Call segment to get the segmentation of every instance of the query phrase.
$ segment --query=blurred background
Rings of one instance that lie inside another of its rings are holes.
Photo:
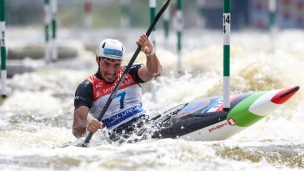
[[[57,19],[59,28],[77,28],[85,26],[86,2],[90,2],[93,6],[87,7],[92,16],[92,22],[87,24],[92,28],[124,28],[125,26],[121,20],[124,17],[129,17],[129,27],[134,28],[141,27],[145,27],[149,24],[150,18],[149,13],[149,0],[118,0],[114,1],[110,0],[68,0],[66,1],[58,1],[58,12]],[[182,9],[185,21],[184,23],[185,29],[198,26],[210,29],[222,29],[223,0],[184,0]],[[261,29],[268,29],[269,17],[269,1],[265,0],[232,0],[231,5],[232,29],[242,29],[250,27]],[[22,27],[26,26],[35,27],[43,26],[44,22],[44,0],[10,0],[6,1],[7,23],[7,27]],[[276,25],[281,28],[296,27],[304,28],[304,0],[276,0]],[[176,10],[176,6],[177,0],[174,0],[171,9],[171,16]],[[165,1],[163,0],[156,0],[157,4],[158,11]],[[160,21],[158,28],[163,27]],[[202,25],[204,20],[205,25]]]
[[[56,148],[67,142],[77,140],[72,134],[75,89],[84,79],[96,72],[95,50],[101,40],[108,38],[118,39],[124,44],[126,51],[124,63],[128,62],[138,46],[134,43],[142,33],[146,32],[151,22],[152,11],[149,0],[0,0],[6,4],[0,10],[0,17],[5,12],[5,29],[0,36],[5,35],[5,52],[1,46],[1,76],[7,68],[7,79],[5,83],[2,76],[0,86],[1,93],[7,93],[7,98],[0,98],[0,170],[29,170],[34,171],[67,170],[71,171],[90,170],[133,170],[137,171],[148,170],[188,171],[215,170],[290,170],[294,171],[303,170],[304,166],[303,99],[304,69],[304,0],[230,0],[231,18],[231,47],[230,51],[231,75],[230,92],[234,94],[278,89],[298,85],[302,88],[289,102],[255,125],[225,141],[199,142],[172,140],[155,141],[117,146],[105,143],[102,136],[93,136],[92,142],[99,146],[95,148]],[[150,37],[153,41],[160,61],[163,67],[162,75],[150,82],[142,85],[143,95],[143,106],[149,115],[154,116],[182,103],[187,103],[195,99],[223,94],[223,12],[224,0],[172,0],[172,3],[160,19]],[[156,14],[167,0],[156,0]],[[146,57],[141,51],[135,62],[145,63]],[[1,22],[0,29],[4,28]]]
[[[134,42],[138,34],[134,35],[131,30],[139,29],[138,33],[145,32],[150,23],[150,12],[148,0],[90,0],[56,1],[56,5],[52,5],[53,0],[11,0],[5,1],[6,21],[6,42],[8,66],[8,78],[16,73],[20,73],[34,70],[32,66],[25,65],[24,59],[44,59],[48,60],[48,51],[52,51],[49,43],[52,39],[56,39],[56,51],[55,60],[73,58],[79,55],[79,46],[83,46],[87,50],[94,51],[97,45],[102,39],[111,37],[119,39],[123,41],[129,38]],[[231,32],[245,30],[255,30],[264,32],[268,32],[273,28],[280,29],[297,28],[302,29],[304,26],[304,0],[231,0]],[[180,51],[178,43],[184,46],[185,42],[177,42],[183,39],[178,40],[176,32],[185,32],[193,30],[199,30],[198,33],[204,30],[221,31],[223,28],[222,20],[223,12],[223,0],[173,0],[168,10],[168,19],[162,18],[163,22],[159,21],[156,27],[160,39],[173,39],[170,46],[165,42],[157,45],[170,47],[173,52]],[[177,16],[178,10],[182,11],[182,29],[179,29]],[[156,11],[159,11],[166,0],[156,0]],[[132,46],[127,46],[127,48],[132,50],[136,48],[133,42]],[[178,3],[182,3],[179,10]],[[54,11],[52,6],[55,6]]]

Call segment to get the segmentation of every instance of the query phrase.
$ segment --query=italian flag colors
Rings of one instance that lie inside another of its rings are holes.
[[[298,86],[295,86],[290,88],[279,90],[268,91],[255,93],[248,97],[243,100],[234,107],[229,113],[226,120],[233,119],[236,125],[242,127],[247,127],[255,123],[276,109],[282,104],[285,102],[296,93],[299,88]]]

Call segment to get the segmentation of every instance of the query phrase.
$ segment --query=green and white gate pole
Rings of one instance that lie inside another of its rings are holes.
[[[276,0],[269,0],[269,6],[268,4],[269,10],[269,25],[270,29],[273,29],[274,28],[275,20],[275,16],[276,4]]]
[[[170,8],[169,6],[165,12],[164,10],[163,21],[164,28],[165,38],[165,47],[168,48],[169,48],[169,44],[168,40],[169,36],[169,30],[170,24],[169,26],[170,22],[169,24],[170,16]],[[166,1],[166,0],[164,2],[165,5]]]
[[[122,28],[129,27],[130,25],[130,19],[129,14],[130,16],[129,12],[130,0],[121,0],[121,26]]]
[[[45,62],[48,63],[50,62],[50,33],[49,35],[50,25],[51,18],[50,15],[50,0],[45,0],[44,10],[45,12]]]
[[[56,37],[57,27],[57,23],[56,19],[57,13],[57,0],[51,0],[52,19],[51,23],[52,27],[52,53],[51,51],[52,57],[52,61],[56,62],[58,58],[57,43]]]
[[[84,19],[85,27],[87,28],[91,28],[92,26],[92,4],[91,0],[85,0],[84,3],[84,12],[85,10],[84,14],[85,12]]]
[[[230,8],[230,0],[224,0],[223,20],[223,93],[223,110],[225,111],[229,111],[230,109],[230,99],[229,101],[230,95],[230,27],[231,23]]]
[[[275,21],[276,15],[275,17],[276,7],[276,0],[269,0],[269,5],[268,3],[269,11],[269,27],[271,39],[273,39],[275,35]]]
[[[177,29],[177,35],[178,43],[177,41],[178,57],[178,75],[181,75],[182,71],[181,70],[181,48],[182,44],[181,42],[183,26],[183,19],[182,4],[182,0],[178,0],[177,3],[177,10],[176,17],[177,23],[176,21],[177,27],[176,25]]]
[[[1,95],[4,99],[7,96],[6,87],[7,72],[6,65],[6,54],[5,37],[6,25],[6,21],[5,12],[6,14],[5,7],[5,0],[0,0],[0,24],[1,38],[0,42],[1,46]]]
[[[149,0],[150,14],[150,23],[152,23],[156,15],[156,0]],[[155,80],[156,79],[152,80],[150,85],[151,85],[152,101],[156,103],[156,91]],[[154,48],[156,48],[156,27],[154,27],[150,35],[150,38],[153,44]]]
[[[156,13],[156,0],[149,0],[150,12],[150,23],[152,23],[155,17]],[[152,42],[154,47],[155,47],[156,44],[155,39],[156,27],[154,27],[150,35],[150,38]]]

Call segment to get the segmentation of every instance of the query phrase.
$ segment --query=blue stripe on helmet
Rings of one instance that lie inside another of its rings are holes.
[[[104,51],[104,55],[116,56],[121,57],[123,56],[123,52],[119,50],[105,48]]]

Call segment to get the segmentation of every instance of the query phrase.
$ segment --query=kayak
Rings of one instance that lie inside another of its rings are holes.
[[[275,90],[240,94],[236,95],[230,96],[230,111],[223,111],[223,98],[219,96],[213,97],[202,98],[183,104],[177,106],[167,111],[166,112],[151,119],[154,128],[152,133],[150,132],[152,139],[160,139],[167,138],[182,139],[196,141],[208,141],[223,140],[228,138],[254,124],[266,116],[270,114],[291,98],[299,89],[299,86],[293,86],[293,87]]]
[[[211,141],[224,140],[249,127],[273,112],[287,101],[299,90],[300,86],[295,86],[287,88],[267,91],[265,91],[239,94],[230,96],[230,111],[223,110],[223,96],[218,96],[202,98],[187,103],[181,104],[161,114],[154,117],[146,123],[146,125],[136,132],[137,137],[133,141],[131,137],[126,141],[130,143],[148,139],[162,139],[166,138],[190,140],[191,141]],[[60,147],[66,147],[72,145],[84,147],[82,139],[79,145],[79,141],[65,143]]]

